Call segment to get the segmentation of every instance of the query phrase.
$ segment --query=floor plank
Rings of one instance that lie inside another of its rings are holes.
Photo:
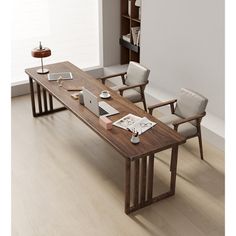
[[[137,236],[154,235],[166,236],[189,235],[193,236],[206,235],[224,235],[224,153],[204,141],[205,162],[200,160],[197,139],[190,140],[179,148],[178,174],[175,196],[152,205],[128,216],[124,214],[124,160],[116,151],[68,111],[61,112],[43,117],[33,118],[31,114],[30,96],[23,96],[12,99],[12,236],[42,236],[115,235],[133,235]],[[169,171],[170,151],[165,151],[155,156],[155,162],[154,193],[165,191],[169,183]]]

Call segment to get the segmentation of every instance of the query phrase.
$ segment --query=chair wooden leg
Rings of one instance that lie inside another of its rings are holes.
[[[203,155],[203,150],[202,143],[201,130],[198,135],[199,145],[201,159],[204,160]]]
[[[144,109],[147,113],[147,108],[145,99],[145,97],[143,101]]]

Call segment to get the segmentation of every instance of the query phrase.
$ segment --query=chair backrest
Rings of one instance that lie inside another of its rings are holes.
[[[175,110],[175,114],[183,118],[187,118],[195,115],[199,115],[205,112],[206,107],[208,102],[208,99],[196,92],[182,87],[179,98],[178,97]],[[196,124],[196,122],[192,122],[190,123]]]
[[[126,77],[125,82],[125,84],[129,86],[130,85],[134,85],[144,83],[148,81],[148,77],[149,77],[150,70],[140,64],[136,62],[130,61],[128,68]],[[140,89],[138,88],[135,90],[140,91]]]

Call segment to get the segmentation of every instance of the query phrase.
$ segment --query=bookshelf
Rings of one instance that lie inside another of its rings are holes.
[[[132,35],[132,30],[136,29],[136,30],[141,26],[141,22],[139,18],[139,9],[140,8],[135,5],[136,0],[120,0],[121,2],[121,34],[120,38],[121,54],[121,64],[128,64],[130,60],[134,61],[139,62],[140,58],[140,48],[134,41]],[[131,36],[130,42],[124,39],[124,35],[128,35],[129,33]]]

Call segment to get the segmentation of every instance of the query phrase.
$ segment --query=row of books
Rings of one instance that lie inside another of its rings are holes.
[[[140,44],[140,27],[138,26],[136,27],[131,27],[131,33],[122,36],[123,40],[124,40],[130,43],[132,42],[135,45],[139,46]]]

